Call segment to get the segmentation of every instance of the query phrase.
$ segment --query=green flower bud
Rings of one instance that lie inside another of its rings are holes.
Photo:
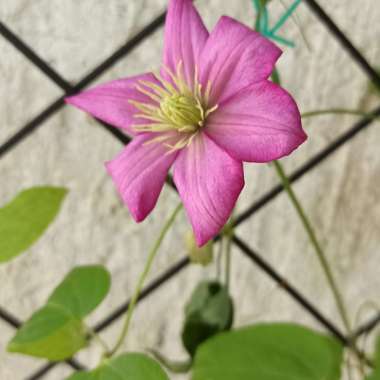
[[[205,245],[203,247],[199,247],[196,245],[195,238],[192,232],[190,230],[185,237],[185,243],[190,259],[192,263],[201,265],[206,266],[212,262],[213,258],[213,241],[211,240]]]

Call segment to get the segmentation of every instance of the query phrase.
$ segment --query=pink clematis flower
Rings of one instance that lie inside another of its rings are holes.
[[[238,22],[228,17],[222,17],[210,34],[205,27],[191,0],[170,0],[166,22],[163,63],[160,73],[148,73],[129,78],[112,81],[66,99],[71,104],[106,122],[122,129],[134,139],[116,158],[106,164],[107,170],[112,177],[124,202],[137,222],[142,221],[154,208],[169,170],[173,166],[174,181],[193,228],[197,243],[200,247],[216,235],[226,223],[244,185],[243,161],[263,163],[288,155],[307,139],[301,125],[298,107],[286,91],[268,80],[281,51],[272,42]]]

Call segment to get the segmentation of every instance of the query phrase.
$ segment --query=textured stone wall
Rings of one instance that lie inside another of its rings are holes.
[[[103,167],[103,162],[115,156],[121,147],[117,141],[82,112],[66,107],[44,123],[40,129],[0,160],[0,204],[7,203],[20,189],[42,184],[65,186],[70,190],[62,211],[45,236],[24,255],[0,268],[0,304],[24,320],[42,304],[52,289],[74,265],[89,263],[103,263],[113,274],[113,283],[110,295],[90,320],[94,324],[130,295],[151,243],[169,212],[176,206],[177,196],[169,189],[165,189],[153,214],[142,224],[136,225],[121,204],[112,184]],[[353,319],[362,303],[370,299],[380,304],[380,185],[380,125],[378,121],[295,185],[295,189],[311,218],[331,262]],[[165,7],[166,0],[114,0],[106,1],[84,0],[0,0],[0,19],[28,43],[63,76],[74,83],[110,54]],[[297,13],[311,46],[309,51],[291,20],[282,33],[298,42],[295,49],[287,48],[279,63],[283,84],[296,98],[302,111],[338,107],[371,109],[376,106],[376,97],[366,94],[368,82],[364,74],[303,3]],[[301,225],[286,196],[282,194],[236,231],[332,319],[340,324],[331,294]],[[138,350],[154,347],[175,359],[185,357],[178,337],[181,328],[183,304],[199,279],[214,275],[215,270],[190,267],[139,306],[126,349]],[[0,37],[0,143],[62,94],[60,90],[4,40]],[[275,284],[234,249],[233,254],[232,290],[237,302],[236,324],[241,325],[260,320],[290,320],[321,327]],[[380,6],[376,0],[320,0],[321,4],[373,65],[380,65]],[[289,158],[283,160],[286,170],[291,171],[350,127],[357,117],[327,116],[307,120],[304,124],[310,139]],[[152,36],[100,78],[100,82],[156,68],[160,60],[162,45],[162,29]],[[208,27],[212,27],[221,14],[227,14],[253,26],[254,14],[249,0],[198,0],[198,5]],[[0,320],[0,379],[5,380],[23,379],[43,362],[4,353],[4,346],[13,333],[13,329]],[[246,187],[239,201],[238,210],[244,209],[278,181],[273,168],[268,165],[246,165]],[[179,221],[162,247],[152,276],[166,268],[184,254],[182,239],[189,226],[182,214]],[[100,354],[96,346],[78,356],[90,366],[95,365]],[[71,370],[63,365],[46,376],[47,380],[63,379]],[[103,332],[106,339],[115,339],[120,327],[120,322]],[[274,18],[283,10],[281,2],[273,0],[272,9]]]

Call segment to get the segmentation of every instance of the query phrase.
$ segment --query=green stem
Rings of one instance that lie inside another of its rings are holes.
[[[288,8],[287,8],[285,13],[284,13],[271,31],[272,34],[274,35],[285,23],[288,19],[293,13],[299,5],[301,2],[301,0],[297,0]]]
[[[226,237],[226,250],[225,255],[226,259],[225,268],[225,281],[226,287],[228,290],[230,285],[231,261],[231,257],[232,235],[230,234],[229,233]]]
[[[284,187],[284,188],[297,212],[304,227],[308,235],[310,241],[313,246],[334,296],[339,313],[347,330],[351,335],[351,328],[346,308],[333,275],[326,257],[309,220],[306,214],[296,196],[282,166],[279,161],[274,161],[276,171]],[[334,111],[342,113],[343,109],[336,109],[334,110],[325,110],[306,113],[306,117]],[[280,84],[280,79],[278,71],[275,68],[272,78],[276,84]]]
[[[380,116],[373,114],[369,113],[359,110],[354,110],[338,108],[333,108],[335,109],[326,109],[307,112],[302,113],[301,116],[303,118],[307,118],[315,116],[319,116],[331,114],[348,114],[353,115],[362,116],[370,118],[377,118]]]
[[[221,279],[222,265],[223,248],[224,243],[223,242],[223,235],[222,238],[219,240],[218,247],[217,255],[216,260],[216,277],[219,281]]]
[[[231,265],[232,259],[231,257],[232,239],[234,233],[233,220],[233,212],[230,221],[230,223],[228,223],[224,230],[223,239],[225,242],[225,284],[227,289],[229,289],[230,284],[231,272]]]
[[[88,326],[86,326],[86,328],[89,339],[93,339],[95,341],[102,347],[103,351],[103,356],[106,356],[109,351],[109,348],[106,342],[102,339],[100,335],[93,330],[93,329]]]
[[[351,328],[346,308],[327,259],[325,254],[317,238],[314,230],[305,212],[295,194],[280,162],[274,160],[274,165],[277,173],[280,178],[285,190],[298,214],[303,225],[306,231],[324,272],[335,299],[341,317],[346,328],[349,333],[351,332]]]
[[[190,359],[182,361],[174,361],[169,359],[162,354],[158,351],[153,349],[148,349],[148,352],[150,352],[156,360],[171,372],[180,374],[187,373],[189,372],[192,366],[192,359]]]
[[[141,274],[139,279],[128,309],[122,331],[113,349],[109,352],[108,356],[111,357],[119,350],[127,336],[129,328],[133,313],[146,278],[149,273],[153,263],[155,257],[159,249],[162,242],[168,231],[173,224],[175,219],[182,207],[181,202],[175,209],[167,221],[162,229],[158,238],[152,248],[148,256],[148,258],[143,271]]]
[[[295,12],[291,14],[291,18],[294,23],[298,29],[301,36],[309,52],[313,51],[312,50],[311,45],[309,42],[305,32],[303,26],[299,20],[299,19],[296,12]],[[287,6],[283,0],[280,0],[280,2],[284,9],[287,9]]]

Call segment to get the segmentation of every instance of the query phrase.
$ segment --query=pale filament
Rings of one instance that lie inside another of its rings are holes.
[[[153,103],[147,103],[131,100],[128,102],[141,111],[133,116],[136,118],[147,120],[147,124],[136,124],[132,126],[137,132],[151,132],[160,134],[144,144],[158,143],[162,143],[170,149],[168,153],[187,147],[192,141],[199,131],[205,124],[206,118],[219,107],[217,104],[210,107],[209,103],[211,88],[211,82],[208,82],[204,92],[198,78],[198,68],[195,69],[194,76],[193,85],[189,86],[184,77],[182,67],[182,62],[180,61],[176,68],[175,74],[167,67],[163,65],[163,69],[172,82],[164,79],[160,73],[153,73],[160,85],[144,80],[140,80],[136,86],[138,91],[151,99]],[[169,140],[175,140],[174,144],[168,141]]]

